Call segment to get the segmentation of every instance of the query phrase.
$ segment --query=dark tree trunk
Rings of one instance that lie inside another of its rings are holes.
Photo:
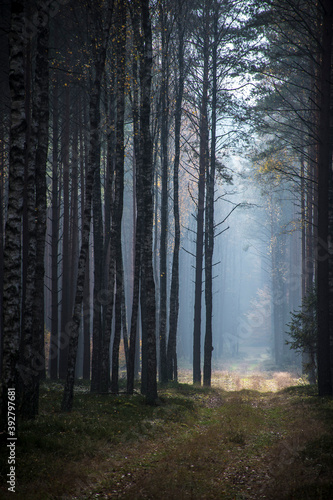
[[[200,117],[200,126],[199,130],[200,138],[200,149],[199,170],[198,193],[197,228],[196,237],[196,252],[195,275],[195,294],[194,317],[193,350],[193,383],[197,384],[201,384],[201,320],[202,298],[202,277],[203,261],[204,239],[204,215],[205,193],[205,181],[208,159],[208,122],[207,111],[208,89],[209,55],[208,7],[205,4],[204,11],[205,24],[203,53],[204,65],[203,70],[202,91]]]
[[[102,212],[101,189],[100,166],[100,138],[98,137],[95,145],[96,149],[95,154],[98,164],[95,173],[93,193],[93,237],[94,259],[94,278],[93,301],[93,340],[92,363],[91,392],[96,392],[100,391],[101,377],[102,344],[103,340],[102,308],[101,295],[103,287],[103,227]],[[100,122],[99,102],[95,111],[96,117],[96,123]],[[99,136],[99,130],[95,131]]]
[[[134,386],[135,364],[138,344],[139,344],[137,336],[138,328],[140,289],[142,237],[142,200],[141,167],[140,144],[139,102],[138,89],[138,73],[137,54],[142,57],[140,42],[138,41],[139,25],[139,19],[137,15],[137,10],[132,10],[131,15],[134,37],[134,54],[132,66],[133,76],[133,94],[132,103],[133,125],[134,156],[133,165],[133,242],[134,248],[133,271],[133,291],[131,317],[129,355],[127,370],[127,392],[133,395]]]
[[[67,371],[68,348],[70,339],[70,333],[68,327],[71,316],[70,305],[70,284],[69,279],[70,275],[69,260],[70,256],[69,239],[69,181],[70,177],[69,172],[70,168],[69,161],[70,127],[70,87],[68,81],[65,88],[65,113],[63,126],[64,132],[62,149],[63,161],[63,235],[62,248],[62,283],[61,306],[61,329],[59,343],[59,377],[65,380]]]
[[[48,126],[49,108],[48,87],[49,81],[48,58],[48,23],[44,23],[40,4],[38,4],[38,13],[37,44],[36,52],[34,92],[31,133],[29,142],[27,188],[27,217],[29,240],[28,261],[22,337],[21,342],[22,349],[21,356],[21,362],[24,373],[22,388],[21,409],[22,416],[27,419],[34,418],[38,413],[39,391],[39,380],[43,374],[45,378],[44,333],[44,262],[46,223],[46,167],[48,143]]]
[[[44,286],[45,264],[45,249],[47,218],[47,186],[46,182],[47,170],[48,137],[49,117],[49,67],[48,54],[49,32],[48,22],[45,22],[45,7],[42,1],[39,5],[40,28],[37,40],[36,73],[36,91],[37,99],[35,105],[37,109],[38,117],[38,141],[36,155],[36,254],[35,289],[33,311],[34,309],[34,328],[33,335],[34,339],[35,357],[34,363],[38,369],[39,373],[37,377],[34,397],[36,413],[38,412],[39,382],[39,378],[45,378],[44,325]]]
[[[85,189],[85,205],[80,255],[78,265],[77,283],[73,316],[70,326],[70,337],[67,374],[62,403],[61,407],[63,411],[71,411],[73,402],[75,369],[79,331],[82,307],[84,285],[85,281],[86,263],[89,245],[92,199],[93,188],[96,172],[99,168],[100,161],[99,154],[100,147],[99,142],[99,122],[100,114],[99,109],[102,77],[105,65],[106,51],[106,41],[99,50],[95,57],[95,76],[93,85],[91,90],[89,108],[90,130],[90,139],[89,162],[88,170]],[[109,20],[111,23],[113,3],[110,3]]]
[[[207,169],[206,194],[205,233],[205,294],[206,316],[206,326],[204,348],[204,364],[203,383],[206,387],[211,385],[211,367],[213,346],[212,343],[212,326],[213,304],[213,275],[212,277],[213,265],[214,237],[214,202],[215,180],[215,165],[216,143],[216,117],[217,95],[217,50],[219,41],[218,38],[218,7],[215,1],[214,8],[214,15],[213,19],[214,25],[214,39],[212,51],[212,109],[211,113],[212,117],[211,132],[211,154],[210,165]]]
[[[106,183],[105,206],[105,221],[104,258],[104,268],[108,270],[105,274],[105,279],[102,285],[108,290],[106,303],[103,309],[103,331],[101,361],[101,371],[100,392],[104,393],[108,392],[110,385],[110,344],[113,318],[114,298],[115,276],[115,252],[114,239],[111,235],[111,225],[114,207],[114,191],[115,151],[116,135],[115,130],[116,126],[115,122],[116,108],[115,110],[116,92],[116,84],[115,71],[112,71],[111,78],[111,84],[112,86],[110,94],[107,98],[107,110],[109,126],[107,136],[107,168]],[[112,49],[112,54],[114,58],[116,49]]]
[[[31,365],[33,354],[33,317],[34,311],[33,306],[35,289],[36,251],[36,226],[35,219],[36,197],[35,184],[36,186],[36,171],[35,166],[37,142],[37,123],[38,118],[35,103],[31,103],[29,96],[26,101],[27,133],[27,142],[25,171],[24,194],[23,221],[23,233],[22,244],[23,248],[22,257],[22,328],[20,348],[20,376],[19,393],[20,407],[22,414],[30,418],[34,417],[33,397],[35,380],[37,374]],[[30,64],[26,64],[26,88],[31,91],[30,73],[31,69],[31,53],[27,48],[27,58]]]
[[[4,317],[3,342],[2,380],[1,391],[1,429],[7,429],[8,395],[8,389],[17,389],[20,332],[21,324],[21,245],[24,176],[25,154],[26,125],[25,104],[24,57],[24,1],[13,0],[11,4],[11,26],[9,36],[10,53],[9,70],[9,81],[11,96],[11,112],[9,171],[9,185],[7,219],[5,231],[6,237],[4,251],[4,278],[3,301],[3,313]]]
[[[9,136],[10,95],[8,78],[9,72],[9,39],[8,35],[10,28],[11,6],[9,2],[3,3],[0,9],[0,30],[2,34],[0,37],[0,42],[2,49],[0,53],[0,115],[2,117],[0,125],[0,304],[3,304],[3,276],[4,270],[3,265],[5,210],[6,199],[5,194],[5,184],[4,179],[7,168],[5,167],[8,156]],[[2,371],[3,343],[3,314],[1,310],[0,315],[0,378]]]
[[[90,380],[91,360],[91,313],[90,306],[91,308],[90,291],[90,258],[89,243],[88,246],[88,250],[86,258],[86,263],[85,278],[83,294],[83,380]],[[81,193],[81,220],[84,221],[85,199],[84,200],[85,184],[85,180],[88,172],[87,168],[88,162],[88,146],[86,142],[82,128],[82,119],[84,119],[86,115],[86,108],[85,106],[80,123],[80,167]]]
[[[50,351],[50,379],[55,381],[58,377],[58,330],[59,326],[58,297],[58,261],[59,257],[58,250],[59,226],[58,185],[58,143],[59,139],[58,116],[58,83],[56,75],[54,75],[53,100],[53,120],[52,171],[52,227],[51,250],[52,296],[52,313],[51,328]]]
[[[320,98],[318,141],[318,227],[317,260],[317,283],[318,289],[317,293],[318,307],[317,313],[318,329],[318,388],[320,396],[332,395],[332,384],[330,360],[330,354],[329,281],[329,221],[329,185],[331,173],[330,122],[331,77],[332,37],[332,21],[333,7],[330,0],[326,0],[322,3],[323,15],[321,45],[320,78],[319,82]]]
[[[156,318],[155,289],[152,254],[153,242],[153,175],[152,152],[152,144],[150,128],[151,100],[152,60],[152,38],[151,23],[148,0],[141,0],[143,43],[143,55],[140,68],[141,100],[140,119],[141,164],[142,188],[142,197],[143,201],[141,209],[144,208],[143,219],[142,260],[141,295],[143,318],[143,330],[146,334],[147,346],[147,365],[146,394],[147,402],[152,403],[157,399],[156,360]]]
[[[168,135],[169,101],[168,88],[169,84],[168,51],[168,47],[167,18],[163,2],[159,2],[159,12],[162,44],[161,47],[162,66],[161,83],[161,160],[162,164],[161,195],[161,217],[160,258],[159,281],[160,288],[159,319],[159,342],[160,364],[160,382],[165,383],[168,381],[166,349],[167,325],[167,244],[168,222]]]
[[[180,226],[179,203],[179,175],[180,153],[180,137],[181,127],[182,105],[184,85],[184,37],[185,25],[183,4],[181,0],[178,1],[177,18],[178,44],[178,78],[176,94],[175,123],[175,153],[173,169],[173,204],[175,231],[172,268],[172,272],[170,296],[169,333],[167,353],[167,362],[168,378],[171,380],[177,380],[177,335],[179,304],[179,262],[180,240]]]
[[[70,247],[71,251],[70,260],[70,309],[72,312],[75,294],[75,288],[77,269],[78,259],[79,237],[78,208],[78,159],[78,125],[75,121],[73,125],[72,150],[71,173],[71,196],[70,219]],[[78,109],[77,107],[75,114],[77,117],[78,113]]]
[[[123,265],[122,250],[122,232],[121,228],[122,224],[124,183],[124,135],[125,89],[126,43],[126,6],[122,1],[118,4],[117,27],[117,111],[116,136],[116,155],[114,216],[112,222],[112,238],[111,245],[115,245],[116,283],[115,312],[115,330],[112,355],[112,367],[111,390],[114,393],[118,393],[119,389],[118,385],[119,369],[119,350],[121,337],[122,315],[122,299],[124,291],[123,274],[122,269]]]
[[[125,288],[124,283],[125,285],[124,271],[123,264],[123,260],[122,258],[120,263],[121,267],[120,271],[122,278],[121,280],[123,284],[122,290],[121,305],[121,320],[123,337],[125,357],[126,363],[126,369],[128,368],[129,356],[129,348],[128,335],[127,318],[126,305]]]

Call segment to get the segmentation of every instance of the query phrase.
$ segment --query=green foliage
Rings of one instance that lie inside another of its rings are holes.
[[[315,288],[312,288],[303,299],[301,308],[299,311],[291,313],[291,322],[287,325],[289,329],[288,333],[291,339],[286,341],[286,344],[290,345],[290,348],[302,353],[306,353],[309,358],[309,362],[304,365],[306,373],[316,372],[317,364],[316,355],[317,333],[317,317],[316,308],[317,298]]]

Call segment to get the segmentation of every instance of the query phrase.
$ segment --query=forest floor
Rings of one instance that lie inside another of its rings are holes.
[[[212,389],[194,387],[188,383],[171,384],[159,390],[160,404],[148,407],[141,395],[93,395],[83,383],[76,387],[74,409],[69,415],[59,412],[62,385],[48,382],[42,385],[40,404],[40,414],[34,422],[21,422],[16,449],[16,491],[14,495],[7,491],[8,450],[1,449],[0,498],[45,499],[153,499],[160,500],[205,499],[247,500],[270,499],[318,500],[333,499],[333,399],[319,398],[314,388],[286,373],[256,374],[246,377],[230,372],[214,373]],[[187,381],[187,375],[183,373],[183,382]]]

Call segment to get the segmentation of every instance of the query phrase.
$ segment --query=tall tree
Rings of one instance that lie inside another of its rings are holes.
[[[200,125],[199,129],[200,141],[199,164],[198,197],[196,223],[197,221],[196,236],[196,251],[195,274],[195,293],[194,316],[193,347],[193,382],[196,384],[201,384],[201,324],[202,302],[202,280],[204,245],[204,218],[205,196],[205,186],[208,157],[208,97],[209,75],[209,12],[210,0],[205,0],[202,10],[203,26],[203,44],[202,48],[203,60],[202,88],[200,108]]]
[[[70,82],[67,75],[64,83],[65,105],[63,120],[62,151],[63,179],[63,214],[62,237],[62,274],[61,315],[61,331],[59,341],[59,378],[65,379],[67,371],[68,352],[69,340],[69,334],[68,325],[71,317],[70,302],[70,240],[69,236],[70,194],[70,124],[71,120],[70,97]]]
[[[160,261],[159,280],[160,284],[159,303],[159,336],[160,370],[160,380],[163,384],[168,381],[167,364],[166,339],[167,335],[167,245],[168,223],[168,136],[169,106],[169,63],[168,59],[169,47],[169,33],[167,23],[167,6],[160,0],[159,5],[159,15],[161,34],[161,56],[162,60],[161,77],[161,159],[162,166],[161,192],[161,224],[160,228],[161,232],[160,241]]]
[[[141,65],[142,53],[142,48],[140,26],[140,18],[137,12],[141,12],[140,1],[136,0],[133,6],[129,5],[133,31],[133,45],[132,72],[132,85],[133,89],[132,104],[133,128],[133,147],[134,151],[133,166],[133,245],[134,249],[133,270],[133,289],[130,333],[129,356],[127,370],[127,392],[132,395],[134,388],[135,363],[138,344],[138,323],[139,315],[140,287],[142,252],[142,219],[143,215],[142,198],[141,158],[140,149],[140,115],[138,82],[139,78],[138,71],[138,58]]]
[[[212,274],[213,268],[214,236],[214,200],[215,184],[216,140],[217,104],[217,59],[219,38],[218,27],[219,12],[216,0],[213,5],[213,30],[212,53],[212,86],[211,119],[211,135],[210,164],[207,165],[206,190],[205,229],[205,294],[206,316],[206,325],[204,347],[204,365],[203,382],[205,386],[211,386],[211,364],[213,347],[212,342],[213,331],[212,328],[213,302],[213,278]]]
[[[325,0],[319,7],[322,18],[321,28],[320,51],[319,98],[319,115],[317,136],[318,146],[318,202],[317,267],[317,294],[318,306],[317,310],[318,332],[318,384],[319,396],[332,395],[332,371],[330,352],[331,348],[330,335],[330,294],[329,271],[330,256],[329,225],[329,185],[332,181],[332,174],[331,170],[332,158],[330,119],[331,112],[332,58],[332,39],[333,5],[329,0]]]
[[[178,79],[176,85],[176,102],[174,114],[174,121],[175,151],[173,167],[173,204],[175,235],[174,242],[170,296],[169,333],[167,351],[167,362],[168,378],[171,380],[177,380],[177,334],[179,307],[179,262],[180,240],[179,180],[180,150],[182,107],[185,77],[184,58],[184,41],[186,21],[189,7],[187,3],[178,0],[176,10],[177,40],[177,49]]]
[[[112,357],[112,370],[111,389],[113,393],[118,393],[119,359],[119,350],[121,337],[122,317],[122,306],[124,289],[123,276],[122,235],[123,200],[124,190],[124,127],[125,105],[126,47],[126,6],[123,1],[119,1],[117,8],[117,112],[116,135],[116,155],[115,178],[115,196],[112,225],[111,244],[115,246],[116,286],[115,309],[115,330]]]
[[[151,107],[151,88],[153,55],[152,50],[152,34],[149,0],[141,0],[141,21],[143,38],[142,43],[142,59],[140,67],[140,90],[141,94],[140,105],[140,145],[141,163],[140,167],[142,180],[142,204],[140,209],[145,211],[141,215],[143,222],[142,259],[141,292],[142,330],[146,338],[147,348],[147,356],[146,379],[144,383],[147,401],[152,404],[157,398],[156,361],[156,317],[155,288],[152,253],[153,243],[153,177],[152,144],[150,127]]]
[[[78,343],[79,329],[80,322],[85,278],[86,262],[89,245],[90,226],[92,202],[93,185],[97,169],[99,168],[100,162],[99,152],[100,150],[99,122],[100,118],[100,108],[99,110],[101,91],[102,79],[105,66],[106,54],[109,38],[109,34],[113,11],[113,0],[111,0],[100,6],[100,20],[105,15],[105,21],[104,30],[100,33],[101,39],[99,44],[96,38],[92,40],[94,52],[94,78],[90,94],[89,110],[90,132],[90,140],[89,163],[85,189],[85,208],[83,224],[81,247],[79,259],[75,300],[72,321],[70,325],[70,337],[67,374],[61,407],[63,411],[70,411],[73,403],[75,367]]]
[[[52,280],[52,311],[50,349],[50,378],[54,380],[58,378],[58,330],[59,326],[58,309],[58,264],[59,254],[58,249],[59,229],[58,184],[59,186],[58,171],[58,149],[59,133],[58,122],[59,118],[58,113],[58,83],[57,76],[55,73],[53,87],[52,122],[53,120],[52,128],[53,132],[52,145],[52,217],[51,256],[52,262],[51,266]]]
[[[24,56],[24,33],[25,21],[24,6],[25,2],[20,0],[13,0],[11,4],[11,23],[9,37],[10,56],[9,63],[9,82],[11,97],[11,112],[9,175],[9,186],[5,244],[4,251],[4,275],[3,308],[4,321],[3,336],[3,350],[1,400],[1,419],[2,429],[7,429],[8,390],[17,388],[17,367],[19,352],[21,317],[20,311],[21,305],[21,251],[22,219],[24,178],[26,126],[25,101]]]
[[[45,6],[40,1],[37,8],[38,21],[34,94],[33,102],[31,140],[29,145],[28,184],[28,216],[29,244],[26,301],[24,311],[24,328],[22,332],[22,353],[21,360],[25,369],[24,374],[21,407],[22,415],[26,418],[34,418],[38,412],[39,390],[39,381],[45,369],[44,344],[44,262],[46,223],[46,170],[48,143],[49,96],[48,88],[49,84],[48,39],[49,34],[48,21],[48,16],[45,17]]]

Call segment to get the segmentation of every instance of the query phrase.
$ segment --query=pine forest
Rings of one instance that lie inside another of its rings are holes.
[[[0,422],[0,496],[42,500],[55,498],[202,499],[333,499],[333,132],[332,52],[333,2],[324,0],[0,0]]]

